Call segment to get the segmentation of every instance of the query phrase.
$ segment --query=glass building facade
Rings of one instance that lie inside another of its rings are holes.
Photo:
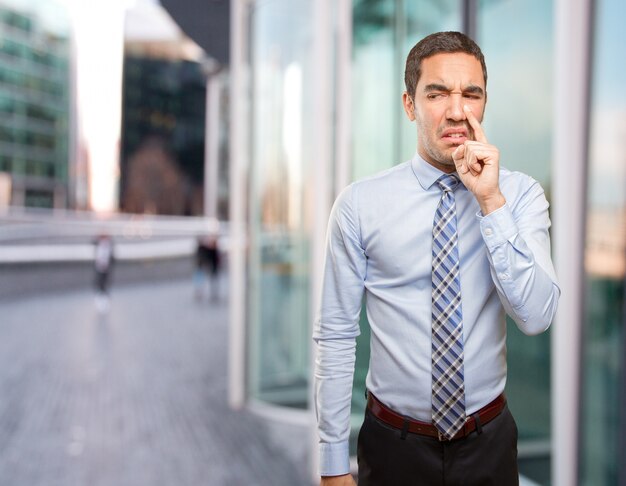
[[[66,207],[68,198],[70,85],[70,34],[69,19],[65,9],[55,3],[32,0],[0,1],[0,172],[10,173],[12,185],[11,204],[38,207]]]
[[[314,59],[314,42],[318,34],[314,4],[311,0],[240,0],[245,36],[241,56],[242,89],[237,93],[247,112],[246,150],[239,163],[243,174],[232,191],[245,190],[243,218],[246,242],[241,253],[245,266],[241,288],[234,287],[246,310],[242,322],[245,401],[260,401],[277,408],[310,410],[312,368],[311,327],[315,304],[315,283],[319,277],[316,255],[320,239],[315,221],[316,207],[328,208],[324,194],[314,194],[310,183],[321,163],[317,156],[315,110],[319,66]],[[349,26],[336,6],[329,10],[333,32],[328,68],[333,84],[330,131],[332,148],[347,143],[347,164],[335,152],[327,163],[331,201],[344,184],[410,159],[416,151],[416,127],[407,121],[401,103],[405,57],[413,45],[427,34],[443,30],[464,30],[477,40],[485,54],[489,76],[487,109],[483,124],[490,141],[500,149],[502,166],[529,174],[541,183],[549,200],[553,198],[555,126],[562,121],[555,114],[553,101],[562,80],[554,80],[556,0],[415,0],[351,0]],[[618,24],[626,9],[620,0],[601,0],[593,3],[591,91],[589,104],[588,179],[586,206],[585,274],[580,402],[579,483],[591,485],[618,484],[626,479],[623,469],[625,425],[624,378],[624,279],[626,272],[626,222],[626,162],[617,147],[624,135],[626,107],[621,88],[626,82],[623,55],[626,39]],[[552,452],[560,443],[552,434],[551,330],[534,338],[523,335],[511,321],[508,325],[508,379],[506,392],[519,429],[520,472],[540,485],[551,484]],[[369,357],[367,319],[362,315],[352,408],[354,440],[360,425],[365,404],[364,383]],[[342,36],[350,39],[349,83],[339,77],[337,60]],[[339,106],[349,97],[349,120],[342,119]]]
[[[175,215],[197,215],[203,213],[203,193],[205,146],[206,77],[199,62],[176,59],[164,59],[127,51],[124,57],[122,107],[122,130],[120,176],[120,210],[131,213],[148,213]],[[154,170],[158,165],[161,172]]]
[[[306,408],[308,403],[310,344],[308,327],[298,324],[309,320],[309,267],[311,230],[312,224],[310,207],[314,198],[307,186],[311,171],[315,169],[314,150],[306,134],[311,132],[311,105],[313,98],[307,95],[315,89],[315,77],[312,66],[311,2],[300,0],[275,0],[252,5],[250,29],[251,95],[251,134],[249,198],[250,238],[248,269],[249,360],[248,364],[249,392],[252,397],[261,401],[288,407]]]

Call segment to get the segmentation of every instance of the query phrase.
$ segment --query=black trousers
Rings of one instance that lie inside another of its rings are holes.
[[[483,426],[481,431],[475,431],[464,438],[449,442],[440,442],[434,438],[408,433],[405,438],[401,438],[401,431],[390,426],[379,420],[366,410],[365,419],[359,434],[357,454],[359,486],[518,486],[517,449],[517,426],[507,406],[501,414]]]
[[[96,271],[95,280],[96,288],[100,293],[107,294],[108,292],[110,279],[110,275],[109,271]]]

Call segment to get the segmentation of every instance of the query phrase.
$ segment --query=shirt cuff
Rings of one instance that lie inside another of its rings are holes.
[[[518,233],[518,229],[511,212],[508,204],[490,213],[486,216],[482,216],[480,212],[476,214],[480,222],[480,228],[483,238],[486,243],[488,248],[492,250],[506,242]]]
[[[320,476],[337,476],[350,473],[349,448],[349,441],[342,441],[344,442],[332,443],[320,443],[320,459],[319,468]]]

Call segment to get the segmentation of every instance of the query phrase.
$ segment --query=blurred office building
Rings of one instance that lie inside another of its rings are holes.
[[[207,213],[205,204],[210,197],[217,206],[225,207],[227,180],[205,187],[205,172],[213,170],[213,177],[226,178],[224,148],[217,138],[217,157],[210,160],[205,141],[208,109],[207,96],[207,79],[219,72],[220,65],[211,58],[193,41],[185,35],[163,7],[153,3],[139,2],[126,12],[123,81],[123,102],[120,183],[120,207],[124,212],[169,215],[198,215]],[[220,103],[225,95],[225,89],[218,89],[217,99],[211,99],[211,105]],[[219,119],[213,130],[220,132]],[[211,145],[216,143],[213,139],[207,137]]]
[[[71,191],[72,169],[69,163],[71,113],[71,32],[68,11],[58,3],[51,0],[0,0],[0,174],[3,182],[0,186],[0,200],[6,205],[52,208],[66,208],[71,202]]]
[[[410,159],[416,151],[415,127],[406,120],[401,103],[405,57],[416,41],[437,30],[462,30],[477,40],[485,54],[489,75],[489,99],[483,125],[491,143],[499,147],[503,166],[530,174],[542,184],[552,205],[553,250],[563,292],[557,321],[549,332],[533,337],[523,336],[512,322],[508,327],[509,377],[506,392],[519,427],[519,456],[522,475],[540,484],[614,485],[626,482],[626,435],[624,297],[626,237],[626,158],[619,146],[626,132],[626,65],[623,61],[626,35],[619,22],[626,16],[626,4],[620,0],[549,1],[539,0],[341,0],[232,0],[231,5],[231,243],[231,404],[259,408],[275,417],[299,421],[313,433],[312,390],[312,325],[319,297],[327,218],[334,198],[350,182]],[[367,319],[363,315],[358,343],[354,394],[352,452],[365,405],[364,382],[369,359]],[[311,456],[315,456],[315,442],[310,439]]]

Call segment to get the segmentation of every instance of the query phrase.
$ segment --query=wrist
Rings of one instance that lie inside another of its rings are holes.
[[[492,212],[496,211],[505,205],[506,200],[499,190],[496,194],[478,199],[478,201],[481,211],[482,215],[485,216]]]
[[[321,479],[320,486],[351,486],[355,485],[354,479],[350,473],[336,476],[322,476]]]

